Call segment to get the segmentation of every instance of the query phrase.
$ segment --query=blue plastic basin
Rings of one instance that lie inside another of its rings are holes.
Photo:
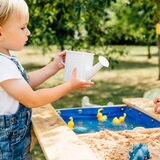
[[[75,133],[88,133],[95,132],[107,129],[115,131],[124,130],[131,130],[137,127],[151,128],[155,128],[160,127],[160,121],[159,121],[140,111],[134,108],[132,108],[128,106],[116,106],[112,107],[106,106],[96,106],[98,107],[90,108],[72,108],[62,109],[58,110],[58,111],[60,115],[67,124],[69,120],[69,117],[73,117],[74,121],[74,129]],[[112,122],[113,118],[123,116],[124,112],[127,115],[124,123],[118,125],[114,125]],[[108,119],[105,121],[104,122],[98,121],[96,116],[99,108],[103,108],[103,112],[102,110],[103,115],[107,115]]]

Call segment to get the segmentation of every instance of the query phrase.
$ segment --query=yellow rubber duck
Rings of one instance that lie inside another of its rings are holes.
[[[107,120],[107,116],[102,114],[101,112],[103,109],[101,107],[99,110],[98,108],[97,118],[99,121],[103,121]]]
[[[117,125],[123,123],[125,119],[126,115],[126,113],[124,113],[124,115],[118,118],[116,116],[112,121],[112,123]]]
[[[112,123],[117,125],[121,123],[121,121],[116,117],[114,117],[114,120],[113,118]]]
[[[73,117],[68,118],[71,120],[68,122],[68,126],[72,131],[74,128],[74,124]]]
[[[120,116],[119,121],[120,119],[121,123],[123,123],[126,117],[126,113],[125,112],[123,116]]]

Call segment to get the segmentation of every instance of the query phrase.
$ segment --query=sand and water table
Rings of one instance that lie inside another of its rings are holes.
[[[127,112],[127,115],[134,113],[135,118],[139,117],[145,120],[149,126],[152,126],[145,129],[141,125],[140,129],[136,130],[115,131],[107,130],[94,133],[81,134],[77,134],[70,129],[69,129],[64,120],[62,115],[57,112],[51,105],[47,105],[42,107],[33,109],[33,115],[32,119],[34,132],[39,142],[46,159],[49,160],[106,160],[111,159],[113,160],[128,159],[124,156],[128,156],[128,151],[133,147],[131,142],[134,138],[135,143],[137,138],[137,142],[148,142],[143,139],[143,133],[147,137],[152,136],[151,138],[156,140],[160,143],[160,114],[154,114],[154,106],[153,101],[147,99],[141,98],[126,98],[128,99],[123,99],[124,105],[115,105],[111,107],[116,109],[120,107],[120,112]],[[151,156],[157,159],[158,157],[160,160],[159,154],[155,153],[152,153]],[[120,144],[118,150],[115,150],[115,146],[119,146],[117,145]],[[155,151],[160,153],[160,147]],[[125,150],[125,145],[129,146],[126,151]],[[121,152],[119,153],[121,150],[126,152],[125,154]],[[139,133],[141,138],[137,137]],[[131,111],[135,109],[135,112],[131,112]],[[120,141],[123,137],[124,141]],[[116,144],[116,140],[119,140]],[[135,113],[138,115],[136,117]],[[155,148],[150,148],[153,150]],[[108,141],[105,140],[108,139]]]

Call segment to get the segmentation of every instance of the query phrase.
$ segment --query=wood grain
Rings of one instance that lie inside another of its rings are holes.
[[[32,118],[33,128],[42,150],[47,160],[97,160],[96,156],[95,155],[87,145],[79,139],[77,135],[71,130],[68,127],[56,111],[51,105],[47,105],[42,107],[33,109],[33,114]]]

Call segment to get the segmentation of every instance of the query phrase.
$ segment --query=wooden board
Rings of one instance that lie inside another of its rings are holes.
[[[136,108],[152,117],[158,120],[159,122],[160,120],[160,114],[155,113],[154,110],[155,105],[154,105],[153,101],[145,98],[125,98],[124,97],[123,102],[129,106],[134,107],[132,108]]]
[[[70,130],[66,124],[61,118],[56,111],[51,105],[47,105],[42,107],[33,109],[33,114],[32,118],[33,128],[42,150],[47,160],[97,160],[96,156],[86,144],[80,140],[76,134],[71,130]]]

